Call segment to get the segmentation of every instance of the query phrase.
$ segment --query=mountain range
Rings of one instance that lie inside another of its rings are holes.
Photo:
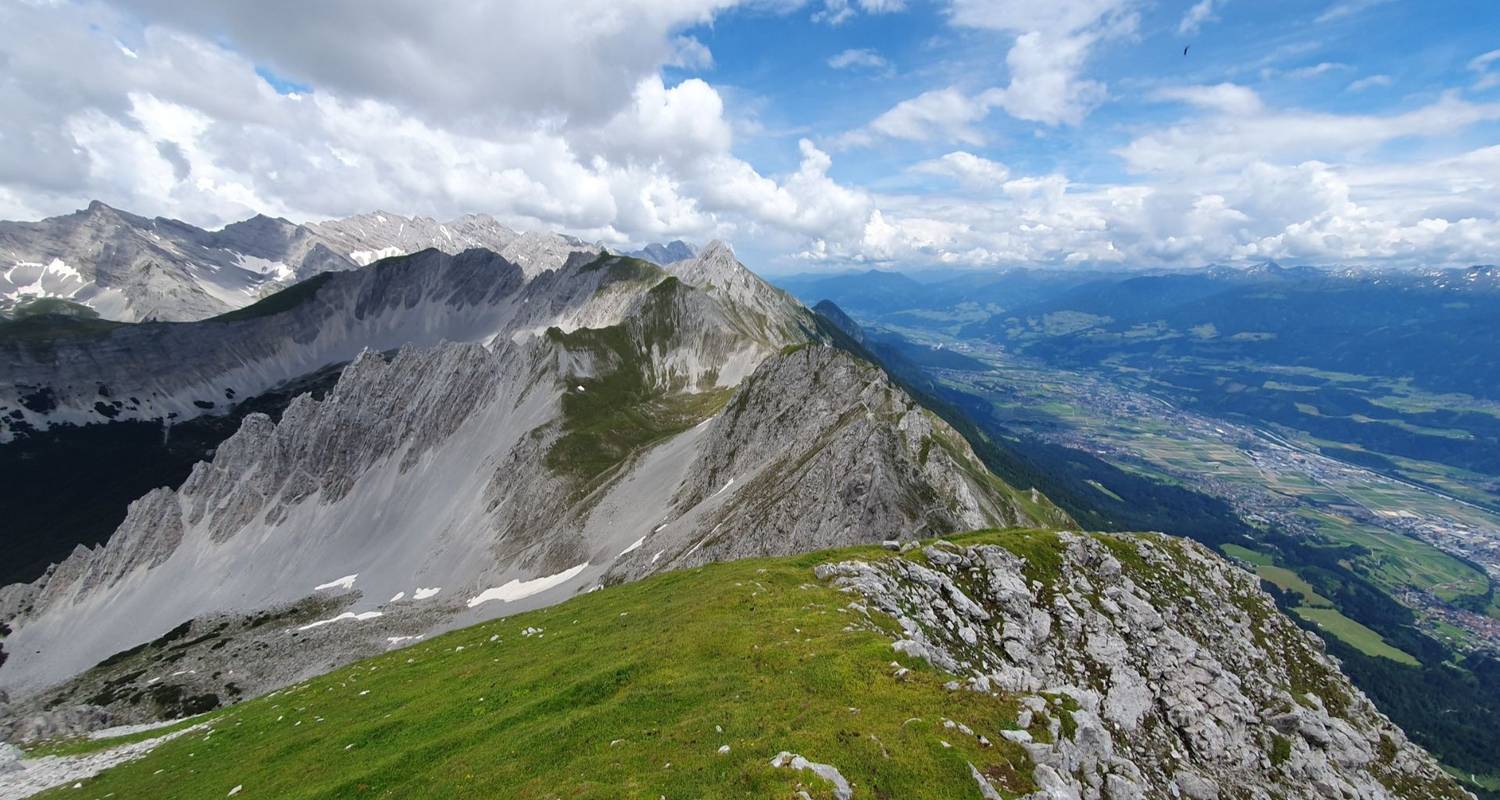
[[[489,250],[449,254],[428,250],[313,279],[233,315],[192,323],[142,323],[23,344],[8,354],[29,397],[46,395],[46,407],[21,405],[21,435],[57,425],[82,426],[188,419],[333,363],[349,362],[322,400],[300,397],[285,408],[278,423],[254,413],[175,489],[159,488],[136,500],[105,546],[79,548],[35,582],[0,589],[0,608],[10,629],[0,680],[14,692],[38,690],[205,615],[252,617],[311,597],[338,596],[338,611],[299,636],[336,642],[342,661],[396,637],[528,608],[585,588],[722,559],[1001,525],[1055,524],[1067,518],[1042,499],[1014,491],[988,474],[962,437],[895,387],[879,368],[829,344],[819,318],[745,269],[726,246],[716,243],[666,270],[625,256],[575,252],[561,269],[535,274]],[[185,696],[267,689],[297,670],[264,657],[215,682],[200,668]],[[205,658],[238,659],[241,649],[227,648]]]
[[[483,247],[505,257],[529,275],[560,267],[569,254],[582,251],[598,252],[601,248],[564,235],[541,232],[517,232],[484,215],[471,214],[446,222],[379,212],[303,225],[261,214],[211,232],[177,220],[136,216],[95,201],[81,211],[36,222],[0,222],[0,312],[13,312],[42,299],[62,300],[87,307],[106,320],[130,321],[196,321],[244,307],[280,289],[323,272],[350,270],[386,257],[433,249],[452,254]],[[659,256],[690,257],[691,247],[677,241],[670,246],[654,245]]]

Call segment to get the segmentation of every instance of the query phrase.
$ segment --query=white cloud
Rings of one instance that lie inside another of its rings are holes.
[[[1178,124],[1140,136],[1115,152],[1124,158],[1127,166],[1136,172],[1215,171],[1234,169],[1262,158],[1294,159],[1348,157],[1402,137],[1442,135],[1477,123],[1500,119],[1500,103],[1471,103],[1451,93],[1423,107],[1406,112],[1384,115],[1345,115],[1308,111],[1285,111],[1250,114],[1248,107],[1219,106],[1222,115]]]
[[[1214,16],[1215,0],[1200,0],[1188,9],[1180,21],[1178,27],[1178,35],[1191,35],[1197,33],[1205,23],[1218,19]]]
[[[1215,85],[1195,85],[1163,88],[1154,93],[1154,97],[1161,100],[1185,102],[1192,105],[1219,111],[1226,114],[1245,115],[1257,113],[1263,109],[1259,96],[1250,88],[1231,83],[1222,83]]]
[[[1392,85],[1393,81],[1391,76],[1383,74],[1376,74],[1352,81],[1348,86],[1346,91],[1358,93],[1374,87],[1383,87]]]
[[[983,144],[984,136],[972,126],[988,114],[990,103],[983,97],[971,97],[952,87],[930,91],[900,103],[880,115],[868,125],[868,132],[892,138],[919,141],[954,141],[974,145]]]
[[[827,64],[833,69],[854,69],[858,68],[882,70],[889,67],[889,62],[877,52],[871,49],[847,49],[827,59]]]
[[[488,122],[495,117],[545,114],[597,119],[612,113],[640,79],[684,52],[674,34],[689,25],[706,22],[736,0],[510,0],[506,2],[450,4],[437,8],[422,0],[263,0],[254,3],[180,2],[173,0],[114,0],[118,5],[141,18],[209,40],[227,42],[238,52],[253,53],[257,63],[291,79],[350,98],[373,98],[438,119]]]
[[[1479,74],[1472,88],[1475,91],[1483,91],[1500,85],[1500,72],[1490,70],[1492,66],[1500,57],[1500,49],[1496,49],[1487,52],[1471,60],[1468,65],[1468,69]]]
[[[1332,4],[1316,18],[1316,22],[1323,23],[1334,21],[1357,15],[1371,8],[1391,2],[1393,0],[1341,0]]]
[[[415,108],[396,86],[392,96],[373,97],[316,84],[309,95],[280,95],[258,75],[249,53],[155,24],[134,32],[130,56],[116,46],[115,34],[131,35],[131,21],[103,6],[42,8],[0,6],[0,60],[8,64],[0,95],[8,112],[0,120],[0,212],[20,218],[70,211],[93,197],[140,213],[172,216],[212,226],[260,212],[302,219],[338,216],[383,207],[440,216],[483,210],[519,227],[560,229],[613,242],[682,237],[740,236],[790,247],[815,232],[864,225],[869,198],[829,178],[830,157],[804,141],[798,170],[786,176],[766,177],[732,154],[733,135],[719,91],[701,79],[665,85],[657,64],[642,70],[622,95],[583,115],[545,108],[523,113],[531,89],[518,89],[516,106],[479,124],[449,108]],[[662,64],[704,59],[683,35],[667,32],[657,41],[635,36],[641,49],[661,52]],[[616,21],[606,18],[599,27],[613,31]]]
[[[912,172],[944,176],[955,180],[964,187],[971,190],[985,191],[1000,188],[1010,175],[1009,169],[1003,164],[963,151],[955,151],[938,158],[917,163],[911,167]]]
[[[693,36],[678,36],[673,39],[674,51],[671,57],[666,63],[673,66],[689,69],[710,69],[714,63],[711,51],[700,41]]]
[[[1317,64],[1289,70],[1284,73],[1285,76],[1296,79],[1308,79],[1332,72],[1350,69],[1349,65],[1336,62],[1322,62]]]
[[[1108,95],[1104,83],[1081,76],[1091,48],[1100,42],[1133,33],[1138,22],[1133,0],[1076,0],[1072,2],[1045,2],[1041,0],[952,0],[949,17],[954,26],[1014,35],[1006,56],[1010,83],[970,95],[955,86],[929,91],[897,104],[866,126],[840,139],[845,144],[867,143],[879,135],[912,140],[937,140],[979,144],[986,138],[975,126],[994,108],[1001,108],[1014,117],[1050,126],[1077,125]]]
[[[906,0],[823,0],[822,8],[812,15],[812,20],[835,26],[842,24],[855,16],[861,11],[868,14],[885,14],[898,12],[906,10]]]

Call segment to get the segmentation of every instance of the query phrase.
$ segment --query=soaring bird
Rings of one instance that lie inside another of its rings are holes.
[[[1185,45],[1183,52],[1183,56],[1186,56],[1188,54],[1188,50],[1189,50],[1191,46],[1190,44],[1186,46]]]

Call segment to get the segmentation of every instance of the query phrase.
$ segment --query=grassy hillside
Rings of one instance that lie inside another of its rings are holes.
[[[780,750],[836,765],[861,797],[979,797],[970,762],[1011,796],[1032,790],[1030,761],[999,732],[1015,726],[1018,708],[1006,698],[943,689],[948,678],[918,660],[892,653],[889,636],[846,630],[848,597],[813,581],[812,566],[852,555],[890,555],[871,547],[805,556],[715,564],[580,596],[558,606],[464,629],[359,663],[278,693],[210,715],[212,733],[199,730],[165,744],[145,758],[84,782],[84,792],[65,787],[44,796],[189,798],[222,797],[240,785],[239,797],[312,798],[359,797],[636,797],[793,796],[800,786],[818,798],[832,797],[833,785],[804,772],[770,766]],[[964,723],[994,743],[990,748],[941,727],[943,717]],[[898,679],[892,659],[913,670]]]

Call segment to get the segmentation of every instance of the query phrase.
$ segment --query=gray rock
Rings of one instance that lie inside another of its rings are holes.
[[[810,761],[802,756],[783,751],[773,758],[770,764],[774,767],[809,771],[821,779],[832,784],[835,800],[850,800],[853,795],[851,786],[838,769],[830,765]]]
[[[921,652],[937,667],[961,676],[972,690],[1020,693],[1018,721],[1024,729],[1044,723],[1052,741],[1044,743],[1017,729],[1000,734],[1026,748],[1035,765],[1032,778],[1040,789],[1032,799],[1181,797],[1189,800],[1350,797],[1372,800],[1394,796],[1385,786],[1392,781],[1430,787],[1432,797],[1458,798],[1466,796],[1426,753],[1413,746],[1261,592],[1257,579],[1191,542],[1155,535],[1118,535],[1113,546],[1135,548],[1144,567],[1125,566],[1099,536],[1062,533],[1059,572],[1044,583],[1026,579],[1026,562],[998,545],[935,545],[925,550],[926,566],[899,559],[825,565],[816,573],[902,624],[896,649]],[[1325,694],[1291,699],[1292,668],[1313,671]],[[1269,764],[1274,736],[1291,738],[1291,755],[1277,768]],[[1258,606],[1254,620],[1243,609]]]

